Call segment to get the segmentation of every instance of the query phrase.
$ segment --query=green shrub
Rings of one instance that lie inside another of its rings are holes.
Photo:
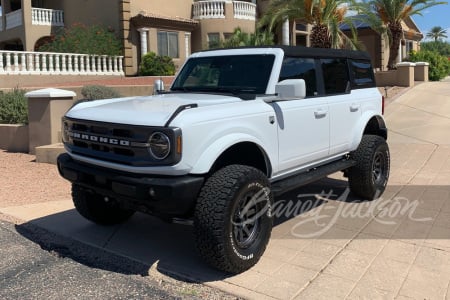
[[[99,25],[86,26],[79,23],[75,23],[70,27],[62,29],[53,36],[52,37],[52,41],[43,45],[38,48],[38,51],[66,53],[75,53],[99,55],[106,55],[117,56],[122,54],[122,45],[120,39],[115,34],[113,30]]]
[[[423,42],[419,45],[421,50],[432,51],[439,53],[441,55],[446,56],[450,56],[450,43],[438,40],[438,41]]]
[[[413,62],[429,62],[429,79],[432,81],[438,81],[444,78],[450,74],[450,62],[447,57],[443,56],[436,52],[430,51],[420,51],[418,52],[412,51],[409,56],[409,60]]]
[[[175,66],[171,58],[167,56],[160,56],[153,52],[149,52],[142,57],[141,63],[139,71],[139,74],[143,76],[170,76],[175,74]]]
[[[97,85],[87,85],[82,88],[81,93],[83,96],[85,100],[96,100],[103,99],[118,98],[122,96],[114,89],[110,87]]]
[[[28,124],[28,109],[27,100],[25,96],[26,91],[16,88],[10,92],[0,92],[0,124]]]

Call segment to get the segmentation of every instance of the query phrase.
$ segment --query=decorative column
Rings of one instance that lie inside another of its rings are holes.
[[[190,54],[190,38],[191,34],[190,32],[186,32],[185,35],[185,53],[186,59]]]
[[[417,62],[414,64],[416,64],[414,72],[414,80],[417,81],[425,81],[425,82],[429,81],[429,73],[428,75],[429,69],[429,63],[427,62]]]
[[[287,19],[283,22],[282,27],[282,45],[288,45],[290,44],[289,29],[289,19]]]
[[[25,96],[28,102],[29,143],[29,151],[31,154],[35,154],[35,148],[41,146],[61,142],[61,119],[73,104],[76,94],[72,91],[49,88],[34,91],[26,93]]]
[[[414,81],[415,75],[414,73],[415,63],[407,62],[403,62],[396,64],[397,70],[397,85],[400,86],[409,87],[414,86]]]
[[[402,40],[400,40],[398,52],[397,58],[396,62],[397,60],[397,63],[401,63],[402,61],[403,50],[402,47]]]
[[[141,50],[141,56],[144,56],[147,52],[148,54],[148,34],[149,28],[139,28],[138,31],[140,32]]]

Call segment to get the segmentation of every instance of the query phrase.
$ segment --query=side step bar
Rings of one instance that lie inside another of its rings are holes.
[[[345,159],[337,161],[315,168],[308,170],[273,183],[272,184],[272,191],[276,197],[277,196],[294,189],[299,187],[310,183],[325,177],[331,174],[352,167],[357,163],[353,160]]]

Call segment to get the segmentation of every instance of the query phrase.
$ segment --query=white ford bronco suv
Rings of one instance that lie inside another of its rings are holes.
[[[387,130],[383,117],[383,99],[376,87],[370,59],[366,53],[354,51],[277,46],[213,50],[195,53],[185,63],[168,91],[160,91],[158,95],[82,102],[72,107],[63,118],[62,132],[66,153],[58,156],[59,173],[72,183],[72,196],[76,208],[81,215],[97,224],[114,224],[125,221],[136,211],[152,214],[168,220],[193,222],[199,254],[213,267],[231,273],[239,273],[252,267],[263,254],[271,234],[273,197],[338,171],[343,171],[348,178],[350,190],[357,198],[374,199],[384,191],[389,177],[390,158],[387,142]]]

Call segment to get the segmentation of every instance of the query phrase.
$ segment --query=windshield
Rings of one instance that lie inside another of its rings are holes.
[[[173,91],[184,91],[213,92],[239,94],[265,94],[268,82],[269,81],[275,57],[274,55],[235,55],[231,56],[202,57],[189,59],[174,82],[171,89]]]

